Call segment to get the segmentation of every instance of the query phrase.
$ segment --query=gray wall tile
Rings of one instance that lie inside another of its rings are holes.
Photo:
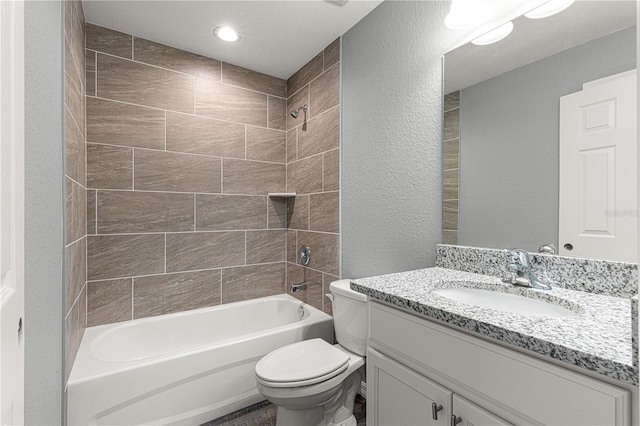
[[[292,197],[288,199],[288,228],[291,229],[309,230],[309,196],[305,195],[301,196]]]
[[[320,233],[314,232],[298,231],[298,245],[307,244],[311,249],[312,253],[311,260],[308,267],[335,275],[339,274],[338,260],[339,246],[339,238],[338,234]]]
[[[220,304],[220,270],[204,271],[134,278],[134,291],[133,300],[134,318],[140,318],[212,306]]]
[[[196,195],[196,231],[219,230],[262,229],[266,229],[267,225],[267,196],[234,196],[212,195],[199,195]]]
[[[97,204],[97,228],[99,234],[118,233],[157,232],[169,232],[190,231],[194,230],[194,194],[181,194],[129,191],[98,191]]]
[[[317,155],[296,161],[288,164],[287,173],[287,179],[288,191],[300,194],[305,194],[318,192],[322,192],[323,164],[323,159],[322,155]]]
[[[91,98],[87,98],[87,142],[91,142],[138,147],[164,149],[165,131],[165,115],[164,111],[105,100]]]
[[[86,48],[92,50],[107,53],[113,55],[131,59],[132,55],[132,36],[124,33],[87,23],[86,26]]]
[[[104,98],[175,111],[190,113],[194,112],[194,77],[179,73],[119,58],[99,54],[97,60],[97,95]]]
[[[286,164],[286,133],[283,131],[263,128],[259,127],[247,126],[247,159],[281,163]]]
[[[96,198],[97,198],[96,190],[87,190],[87,234],[96,234],[97,230],[96,229],[96,216],[97,202]]]
[[[265,231],[247,231],[246,236],[246,264],[254,264],[278,262],[285,262],[286,238],[286,230],[267,230]]]
[[[323,154],[323,191],[331,191],[340,190],[340,149],[335,149],[337,150],[330,151]]]
[[[312,59],[299,70],[290,77],[287,81],[287,95],[289,96],[293,95],[315,78],[321,74],[323,70],[323,52],[321,52]]]
[[[286,99],[272,96],[268,96],[268,127],[273,129],[282,130],[286,130],[286,116],[288,113],[286,109]]]
[[[187,154],[135,149],[135,179],[134,186],[136,190],[174,191],[182,192],[221,193],[221,158]]]
[[[266,127],[267,125],[267,95],[201,78],[196,78],[196,114],[198,115],[252,125]]]
[[[223,159],[223,193],[228,194],[236,194],[265,195],[270,192],[277,193],[286,191],[286,165],[233,159]]]
[[[196,116],[167,112],[167,131],[166,140],[167,150],[172,151],[227,157],[245,158],[245,125]]]
[[[268,205],[268,229],[280,229],[287,228],[288,221],[287,218],[287,198],[283,197],[269,197],[267,201]]]
[[[256,91],[265,93],[283,98],[286,97],[286,81],[282,79],[274,77],[244,68],[222,62],[222,82],[230,85],[237,86]]]
[[[313,194],[309,196],[309,230],[316,231],[339,233],[339,192],[331,192],[319,194]]]
[[[290,114],[291,111],[299,108],[306,104],[308,108],[310,104],[309,99],[309,89],[307,85],[304,88],[288,98],[287,101],[287,113],[286,117],[287,123],[287,130],[304,123],[305,115],[304,111],[301,110],[297,118],[293,118]],[[310,118],[309,114],[307,112],[307,118]]]
[[[65,174],[82,185],[86,185],[85,156],[85,138],[79,127],[77,126],[68,109],[65,108]]]
[[[338,38],[323,50],[324,55],[324,69],[326,70],[335,64],[340,60],[340,38]]]
[[[323,288],[323,273],[295,264],[287,263],[287,281],[286,292],[305,303],[309,304],[322,311],[324,295]],[[306,283],[307,287],[294,292],[291,291],[291,284]]]
[[[95,89],[96,79],[96,52],[88,50],[86,50],[85,62],[86,64],[86,72],[85,76],[86,86],[86,96],[95,96],[96,88]]]
[[[227,303],[273,295],[283,293],[286,273],[285,267],[286,263],[282,262],[273,264],[248,266],[233,268],[226,268],[222,270],[222,302]]]
[[[173,272],[217,268],[225,266],[245,265],[245,231],[229,231],[227,232],[207,232],[185,233],[167,234],[166,245],[166,264],[167,272]]]
[[[86,238],[82,238],[69,245],[65,249],[65,313],[69,312],[84,287],[86,280]]]
[[[163,273],[164,269],[164,235],[100,235],[87,237],[87,272],[89,280],[97,280]]]
[[[132,278],[123,278],[125,279],[99,281],[95,281],[87,283],[87,326],[94,326],[130,320],[132,319]]]
[[[189,74],[214,80],[220,81],[220,71],[221,63],[219,61],[161,44],[137,37],[134,37],[134,60]]]
[[[87,144],[87,184],[89,188],[114,189],[133,189],[133,149],[127,147]]]
[[[310,116],[315,117],[321,114],[325,111],[338,105],[340,100],[340,68],[338,65],[334,65],[311,83],[310,86]]]
[[[339,126],[340,120],[340,108],[336,107],[319,116],[316,116],[308,121],[306,131],[299,128],[298,135],[298,159],[305,158],[320,153],[338,148],[340,140],[340,130]]]
[[[86,234],[86,189],[74,181],[67,177],[65,180],[66,204],[66,219],[65,223],[66,231],[66,244],[69,244],[77,240]]]

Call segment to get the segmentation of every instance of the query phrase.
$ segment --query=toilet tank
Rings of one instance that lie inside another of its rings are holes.
[[[349,280],[339,280],[331,283],[330,288],[332,299],[334,325],[337,342],[343,347],[358,355],[366,356],[368,325],[367,296],[350,289],[350,284]]]

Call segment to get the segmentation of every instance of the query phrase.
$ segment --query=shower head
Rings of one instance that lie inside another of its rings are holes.
[[[300,110],[303,110],[305,113],[306,115],[307,110],[307,106],[305,103],[304,105],[300,107],[295,110],[291,111],[291,113],[290,113],[293,118],[297,118]]]

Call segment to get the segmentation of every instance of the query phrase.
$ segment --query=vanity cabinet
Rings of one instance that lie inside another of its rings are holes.
[[[367,362],[367,386],[368,390],[367,425],[385,426],[394,425],[455,425],[451,417],[462,420],[457,425],[536,425],[625,426],[631,424],[631,396],[628,390],[468,334],[383,304],[369,301],[369,348]],[[442,407],[435,421],[431,408],[434,403]]]

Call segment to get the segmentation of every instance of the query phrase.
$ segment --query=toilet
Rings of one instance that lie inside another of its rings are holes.
[[[335,332],[337,344],[333,345],[321,339],[305,340],[276,349],[262,358],[255,367],[257,389],[267,399],[277,406],[276,426],[357,426],[353,412],[355,395],[359,392],[364,375],[368,321],[367,314],[367,296],[350,289],[349,280],[340,280],[331,283],[328,297],[332,300]]]

